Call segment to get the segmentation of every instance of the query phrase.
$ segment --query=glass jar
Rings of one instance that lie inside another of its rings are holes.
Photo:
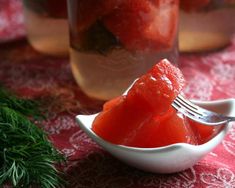
[[[180,3],[181,10],[180,11],[179,41],[179,48],[181,52],[200,52],[213,50],[221,48],[229,44],[230,43],[235,30],[235,23],[233,19],[235,18],[235,0],[181,0]]]
[[[27,37],[31,45],[38,51],[46,54],[59,56],[63,56],[68,54],[69,48],[69,37],[68,28],[67,13],[67,9],[66,0],[58,0],[60,1],[52,0],[23,0],[25,20],[25,22],[27,33]]]
[[[70,55],[72,71],[77,82],[86,95],[101,100],[108,100],[122,94],[135,79],[147,71],[162,58],[168,58],[172,63],[177,64],[178,51],[177,44],[178,12],[178,0],[159,0],[157,1],[145,0],[69,0],[68,3],[70,34]]]

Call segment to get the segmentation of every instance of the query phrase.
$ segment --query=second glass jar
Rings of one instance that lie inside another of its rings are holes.
[[[235,25],[234,21],[235,13],[235,0],[180,0],[180,5],[181,9],[180,14],[179,39],[179,47],[180,51],[185,52],[202,52],[214,50],[224,47],[230,43],[235,32]]]
[[[66,0],[23,0],[25,21],[25,24],[27,32],[27,37],[30,43],[36,50],[45,54],[57,56],[67,56],[69,48],[69,37],[67,15],[67,11]]]

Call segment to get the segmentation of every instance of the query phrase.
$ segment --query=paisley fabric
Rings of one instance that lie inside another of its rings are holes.
[[[91,99],[85,96],[81,91],[75,82],[71,73],[69,62],[68,58],[56,58],[42,55],[32,49],[25,38],[24,22],[22,12],[21,1],[17,0],[0,0],[0,82],[20,96],[26,98],[40,99],[43,102],[45,109],[48,113],[47,119],[42,123],[43,128],[49,135],[50,139],[56,147],[68,157],[69,161],[67,165],[63,167],[68,183],[67,187],[76,188],[164,188],[172,187],[177,188],[209,187],[208,188],[224,187],[229,188],[235,187],[235,124],[233,127],[220,145],[194,166],[182,172],[168,175],[151,173],[140,171],[121,162],[106,152],[90,139],[86,135],[76,124],[75,119],[75,114],[84,114],[96,112],[100,110],[102,102]],[[199,54],[180,54],[180,67],[185,76],[187,83],[184,93],[191,99],[210,100],[235,97],[235,40],[232,44],[223,49],[209,53]]]

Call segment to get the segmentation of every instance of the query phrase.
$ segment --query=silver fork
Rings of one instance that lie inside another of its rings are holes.
[[[235,117],[227,116],[210,111],[200,107],[194,104],[180,95],[178,95],[176,99],[173,101],[172,106],[177,110],[182,113],[186,116],[195,121],[203,124],[213,126],[220,125],[233,121],[235,121]]]

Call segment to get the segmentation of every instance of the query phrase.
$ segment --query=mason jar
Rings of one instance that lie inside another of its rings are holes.
[[[70,37],[70,59],[73,75],[81,89],[90,97],[102,100],[108,100],[122,94],[135,79],[146,72],[162,58],[168,58],[171,62],[177,66],[178,50],[177,30],[178,28],[178,8],[179,4],[178,0],[161,0],[155,1],[141,0],[68,0],[68,6]]]

